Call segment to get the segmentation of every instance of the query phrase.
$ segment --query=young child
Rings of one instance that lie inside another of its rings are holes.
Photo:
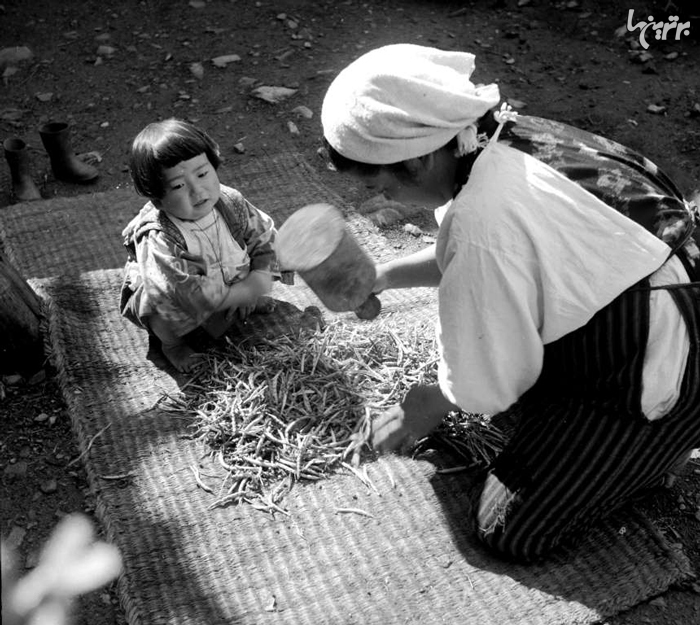
[[[215,336],[221,333],[220,325],[223,318],[230,323],[235,312],[243,319],[258,307],[270,310],[272,300],[261,297],[270,291],[276,259],[273,247],[275,232],[273,220],[248,202],[237,190],[220,184],[217,172],[220,163],[219,146],[204,132],[191,124],[177,119],[169,119],[147,125],[133,140],[130,158],[131,175],[137,192],[150,199],[122,233],[128,254],[121,296],[121,311],[126,318],[146,329],[161,341],[163,354],[178,371],[190,371],[200,356],[185,342],[185,336],[200,326]]]

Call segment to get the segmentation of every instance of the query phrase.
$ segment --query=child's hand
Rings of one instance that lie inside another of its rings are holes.
[[[255,304],[229,309],[226,314],[226,320],[229,322],[233,321],[234,317],[237,316],[241,320],[246,320],[248,316],[254,312],[256,308]]]
[[[229,305],[226,314],[227,321],[232,321],[234,314],[238,314],[239,318],[243,320],[247,318],[255,309],[260,298],[271,290],[272,284],[272,278],[270,272],[256,271],[251,272],[245,279],[231,286],[227,302]]]
[[[272,275],[270,272],[258,270],[255,270],[250,272],[248,276],[242,281],[249,284],[251,291],[255,293],[256,298],[266,294],[270,292],[272,288]]]

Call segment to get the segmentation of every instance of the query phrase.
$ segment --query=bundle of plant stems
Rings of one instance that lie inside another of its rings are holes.
[[[194,413],[195,436],[204,441],[228,475],[217,493],[201,480],[196,467],[192,467],[197,484],[216,495],[211,507],[246,502],[262,510],[286,512],[280,504],[295,482],[320,480],[344,467],[355,472],[361,458],[372,455],[368,445],[372,416],[399,402],[414,384],[434,384],[436,380],[437,353],[432,331],[418,325],[400,335],[392,329],[375,323],[369,332],[365,326],[336,321],[322,329],[240,346],[229,340],[209,353],[203,368],[169,409]],[[498,430],[489,427],[488,418],[459,412],[451,414],[433,436],[465,459],[466,464],[485,462],[492,458],[502,444]]]

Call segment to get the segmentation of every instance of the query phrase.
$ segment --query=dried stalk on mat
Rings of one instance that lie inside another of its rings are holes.
[[[241,347],[230,342],[208,354],[207,363],[181,396],[170,402],[170,410],[195,414],[195,436],[205,442],[227,474],[211,507],[246,502],[261,510],[287,513],[280,504],[296,481],[315,481],[343,468],[363,478],[357,467],[362,453],[366,453],[372,415],[398,402],[413,384],[436,382],[436,351],[432,332],[416,327],[400,336],[393,330],[374,324],[370,333],[362,326],[351,326],[338,321],[322,330]],[[498,431],[490,430],[484,418],[455,412],[435,435],[446,441],[470,462],[487,460],[499,446]],[[213,490],[202,481],[196,468],[192,468],[197,484],[208,491]]]

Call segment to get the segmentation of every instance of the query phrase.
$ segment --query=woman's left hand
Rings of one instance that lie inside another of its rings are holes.
[[[408,447],[424,437],[437,428],[448,413],[460,409],[445,398],[437,385],[416,385],[408,392],[400,405],[395,406],[386,411],[373,421],[371,438],[372,446],[379,451],[386,452]]]

